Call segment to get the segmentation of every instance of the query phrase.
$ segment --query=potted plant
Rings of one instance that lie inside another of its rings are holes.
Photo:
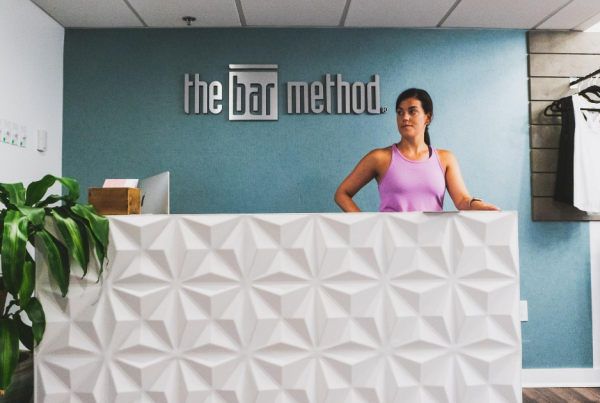
[[[21,393],[10,387],[21,355],[19,348],[19,341],[31,351],[43,338],[46,323],[43,308],[40,302],[33,294],[35,287],[35,261],[26,248],[28,242],[34,245],[37,236],[38,246],[46,249],[50,271],[64,298],[69,290],[70,267],[69,256],[73,257],[83,270],[85,276],[90,259],[90,247],[93,246],[100,265],[99,280],[107,253],[109,234],[108,218],[98,215],[93,206],[78,204],[79,186],[76,180],[47,175],[39,181],[33,182],[25,189],[22,183],[10,184],[0,184],[0,202],[6,207],[0,210],[0,253],[2,274],[0,288],[4,288],[11,298],[6,308],[0,292],[0,395],[16,395]],[[65,242],[64,244],[50,233],[45,227],[45,217],[53,218]],[[61,196],[53,194],[42,200],[49,188],[57,181],[67,188],[68,194]],[[22,311],[30,319],[32,326],[25,324],[21,319]],[[61,205],[50,206],[61,201]]]

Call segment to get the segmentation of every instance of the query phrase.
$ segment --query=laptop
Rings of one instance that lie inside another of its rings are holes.
[[[170,172],[165,172],[154,176],[139,180],[138,187],[140,188],[141,204],[141,214],[169,214],[170,207],[169,194],[169,186]]]

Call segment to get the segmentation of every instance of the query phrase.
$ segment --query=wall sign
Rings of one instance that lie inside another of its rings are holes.
[[[343,81],[341,74],[336,74],[334,80],[330,74],[325,74],[324,82],[316,81],[311,83],[296,81],[287,83],[287,114],[309,114],[332,113],[332,100],[335,99],[336,114],[360,114],[366,112],[370,114],[381,114],[379,76],[374,74],[373,81],[366,84],[359,82],[351,83]],[[255,120],[262,121],[278,120],[278,65],[237,65],[231,64],[229,75],[229,121],[251,121]],[[189,74],[185,74],[184,85],[184,112],[190,115],[190,93],[193,87],[195,114],[219,114],[222,110],[222,105],[217,103],[223,100],[223,88],[220,82],[214,81],[209,84],[200,80],[200,75],[195,73],[193,82]]]

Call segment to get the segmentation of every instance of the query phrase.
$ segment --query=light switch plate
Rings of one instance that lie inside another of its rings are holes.
[[[11,145],[13,145],[18,146],[19,142],[19,127],[18,123],[14,123],[13,121],[12,128]]]
[[[26,148],[27,134],[27,127],[23,125],[21,126],[20,127],[20,137],[19,146],[25,148]]]
[[[528,306],[527,301],[520,301],[520,318],[521,322],[524,322],[528,321]]]
[[[9,120],[4,120],[0,130],[1,138],[3,143],[10,144],[11,138],[12,124]]]

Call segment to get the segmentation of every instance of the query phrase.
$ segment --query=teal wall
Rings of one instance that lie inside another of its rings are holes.
[[[393,112],[396,96],[407,87],[423,87],[433,96],[435,117],[430,128],[433,146],[455,153],[470,193],[507,210],[519,210],[521,298],[529,301],[529,322],[523,324],[523,364],[525,368],[570,367],[592,367],[592,348],[590,291],[589,232],[587,223],[532,223],[530,209],[529,138],[526,37],[524,31],[493,30],[298,29],[191,29],[65,30],[63,175],[78,178],[83,189],[101,186],[105,178],[144,178],[167,170],[171,172],[171,213],[264,213],[340,211],[332,199],[336,188],[365,154],[373,148],[385,147],[400,140]],[[183,111],[183,74],[200,73],[203,80],[222,82],[227,93],[229,64],[279,64],[279,122],[229,122],[227,101],[220,115],[186,115]],[[321,81],[326,74],[342,73],[344,81],[370,81],[372,74],[380,74],[382,104],[391,111],[382,115],[286,115],[286,81]],[[375,180],[354,197],[364,211],[378,211],[379,197]],[[455,210],[450,198],[446,197],[445,210]]]

